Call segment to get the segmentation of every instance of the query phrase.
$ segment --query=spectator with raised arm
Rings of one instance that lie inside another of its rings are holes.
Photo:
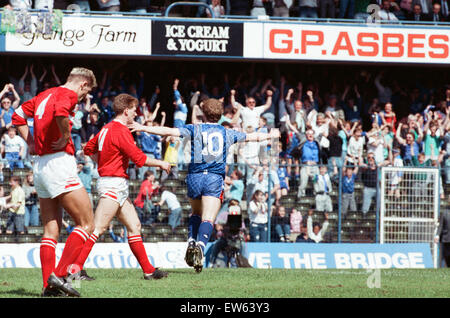
[[[2,134],[10,128],[12,124],[12,116],[15,110],[19,105],[20,101],[20,97],[14,88],[14,84],[6,84],[3,89],[0,93],[1,107],[1,111],[0,116],[1,126],[0,133]]]
[[[353,165],[357,165],[360,161],[362,159],[365,143],[366,145],[366,140],[364,136],[362,136],[363,130],[362,132],[362,128],[359,127],[355,129],[353,136],[350,137],[347,149],[347,155],[345,161]]]
[[[313,222],[313,214],[314,212],[311,208],[308,212],[307,223],[307,227],[308,237],[314,241],[315,243],[319,243],[323,241],[324,240],[324,236],[328,229],[329,224],[328,219],[328,213],[324,213],[324,221],[322,225],[322,226],[318,223],[317,222]]]
[[[445,132],[444,128],[450,120],[449,111],[444,121],[441,124],[436,113],[437,112],[428,111],[426,117],[427,115],[427,120],[423,130],[423,136],[424,134],[423,143],[423,148],[425,156],[425,160],[431,159],[432,160],[437,160],[440,153],[441,148],[440,148]]]
[[[418,124],[417,126],[419,135],[417,140],[415,140],[415,136],[412,132],[408,131],[404,139],[401,135],[403,125],[404,124],[400,123],[397,130],[396,135],[396,140],[400,145],[402,149],[402,155],[403,161],[405,166],[409,166],[413,165],[412,160],[413,157],[418,155],[420,151],[420,147],[419,143],[422,142],[423,136],[422,130]]]
[[[32,63],[29,67],[28,64],[25,68],[25,71],[21,78],[20,78],[18,86],[22,101],[27,101],[36,96],[38,86],[37,79],[34,72],[34,66]],[[31,76],[31,80],[30,81],[26,81],[28,75],[28,71],[29,72]]]

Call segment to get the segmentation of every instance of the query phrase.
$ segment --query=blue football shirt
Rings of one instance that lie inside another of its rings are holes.
[[[180,134],[183,138],[190,138],[191,142],[191,161],[188,169],[188,173],[205,173],[203,172],[213,173],[225,176],[225,170],[227,151],[229,147],[235,143],[245,141],[246,137],[245,133],[223,127],[222,125],[210,123],[204,123],[200,124],[190,124],[179,128]]]

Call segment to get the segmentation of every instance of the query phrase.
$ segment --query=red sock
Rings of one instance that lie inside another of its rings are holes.
[[[55,275],[59,277],[63,277],[67,275],[69,266],[73,264],[79,255],[82,249],[84,244],[90,235],[87,232],[80,228],[76,227],[73,231],[69,236],[66,242],[61,258],[57,267],[55,271]]]
[[[42,238],[40,248],[40,256],[42,275],[44,288],[47,287],[47,281],[50,275],[55,269],[55,251],[57,242],[50,238]]]
[[[97,235],[93,233],[85,243],[79,255],[74,263],[74,265],[75,265],[73,269],[71,269],[71,274],[73,274],[83,269],[83,266],[90,253],[91,252],[92,248],[98,239]]]
[[[144,273],[147,274],[153,273],[155,269],[151,264],[149,260],[144,246],[140,235],[137,235],[133,236],[128,236],[128,242],[131,249],[134,255],[137,259]]]

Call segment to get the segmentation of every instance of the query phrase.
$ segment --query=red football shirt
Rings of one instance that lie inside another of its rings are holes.
[[[12,124],[18,126],[23,125],[27,125],[27,118],[34,118],[34,133],[35,151],[39,156],[64,151],[71,155],[75,154],[75,149],[72,139],[63,149],[57,150],[53,150],[51,145],[62,136],[55,118],[58,116],[69,117],[69,115],[73,115],[73,111],[78,101],[78,95],[73,91],[63,87],[57,87],[46,90],[35,97],[23,103],[22,106],[16,109],[12,117]]]
[[[100,132],[85,145],[84,149],[84,153],[89,156],[98,153],[98,172],[101,177],[118,177],[129,178],[127,171],[130,159],[139,167],[141,167],[145,164],[147,157],[135,144],[131,133],[128,127],[118,121],[113,120],[102,128]]]

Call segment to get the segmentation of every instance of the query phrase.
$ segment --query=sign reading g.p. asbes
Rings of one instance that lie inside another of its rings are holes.
[[[154,20],[152,24],[152,54],[173,55],[192,55],[238,57],[242,57],[243,53],[243,27],[242,23],[219,23],[197,22],[184,22]]]
[[[300,60],[310,60],[356,62],[384,62],[407,63],[428,63],[450,64],[450,27],[403,27],[371,24],[363,25],[340,25],[326,24],[316,25],[296,23],[289,24],[273,23],[244,23],[245,40],[244,57],[249,58]]]

